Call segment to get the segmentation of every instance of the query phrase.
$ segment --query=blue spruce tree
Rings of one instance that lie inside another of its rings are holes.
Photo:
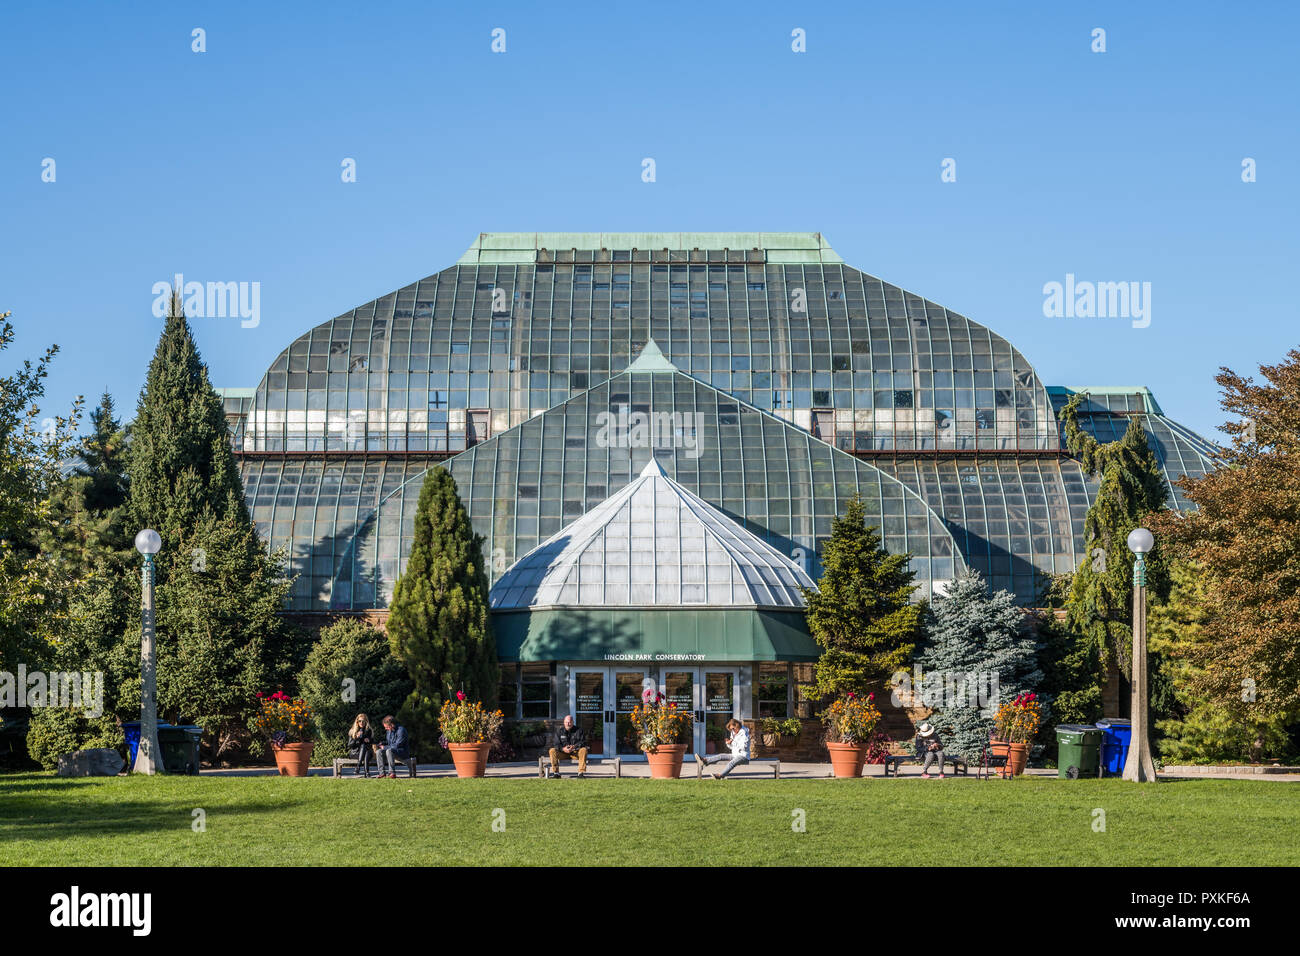
[[[921,665],[925,702],[935,710],[930,720],[939,731],[946,753],[977,761],[992,729],[997,706],[1024,691],[1034,691],[1043,676],[1036,663],[1036,637],[1010,592],[1002,590],[990,595],[983,579],[973,571],[955,580],[945,596],[935,598],[927,615],[927,638],[915,660]],[[996,688],[997,699],[988,700],[989,688]]]

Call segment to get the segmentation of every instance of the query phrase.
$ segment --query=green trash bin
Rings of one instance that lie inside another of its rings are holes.
[[[1094,726],[1063,724],[1056,727],[1058,750],[1058,778],[1099,776],[1100,748],[1103,736],[1102,730]]]
[[[191,725],[160,727],[158,731],[159,744],[162,754],[163,770],[168,773],[197,775],[199,771],[199,741],[201,734],[201,728]]]

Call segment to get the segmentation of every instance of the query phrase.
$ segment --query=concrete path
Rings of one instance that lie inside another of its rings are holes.
[[[832,776],[830,763],[783,763],[781,767],[781,779],[826,779]],[[491,764],[487,769],[487,776],[495,778],[538,779],[536,761]],[[273,776],[277,774],[276,768],[249,767],[241,768],[202,770],[203,776]],[[728,779],[772,779],[771,764],[757,763],[737,768]],[[418,778],[456,777],[454,768],[449,764],[419,765]],[[648,764],[643,761],[626,760],[621,765],[622,777],[627,778],[646,778],[650,776]],[[613,772],[611,766],[593,761],[588,770],[588,779],[612,778]],[[920,767],[916,764],[906,764],[900,770],[900,777],[920,780]],[[975,780],[975,768],[967,776],[947,774],[943,781],[932,777],[930,782],[938,784],[950,781]],[[695,779],[694,762],[688,758],[683,765],[682,774],[683,779]],[[883,765],[867,765],[863,777],[883,777]],[[1028,769],[1024,775],[1038,777],[1056,777],[1056,770]],[[311,768],[311,776],[332,777],[332,768]],[[562,770],[562,778],[569,779],[576,777],[576,769],[570,764]],[[346,768],[342,780],[366,779],[354,777],[351,768]],[[410,781],[403,769],[397,779]],[[703,782],[714,783],[707,775]]]

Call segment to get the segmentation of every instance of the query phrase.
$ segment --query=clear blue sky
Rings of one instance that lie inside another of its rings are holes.
[[[181,270],[189,279],[261,282],[261,325],[244,330],[234,318],[193,322],[215,385],[254,386],[279,350],[312,325],[453,263],[480,231],[821,230],[847,262],[986,324],[1021,348],[1048,384],[1149,385],[1170,415],[1211,438],[1222,418],[1212,377],[1221,364],[1249,373],[1297,344],[1300,5],[1289,3],[917,3],[773,4],[94,3],[0,5],[5,77],[0,87],[0,311],[12,309],[19,336],[1,369],[55,341],[62,346],[48,389],[48,410],[109,388],[130,418],[162,323],[151,314],[153,284]],[[1151,326],[1135,330],[1127,319],[1045,319],[1042,286],[1069,273],[1086,280],[1151,282]],[[342,158],[357,159],[358,182],[340,182]],[[641,182],[641,158],[657,160],[657,183]],[[957,160],[957,183],[939,181],[943,158]],[[1242,158],[1257,160],[1258,182],[1241,182]],[[192,28],[206,29],[207,53],[191,52]],[[793,28],[807,31],[807,53],[790,52]],[[506,29],[507,53],[490,52],[494,27]],[[1106,29],[1107,53],[1090,52],[1094,27]],[[45,157],[57,161],[55,183],[40,180]]]

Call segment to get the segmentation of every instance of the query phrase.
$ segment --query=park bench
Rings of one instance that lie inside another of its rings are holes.
[[[763,765],[770,768],[773,772],[774,779],[780,779],[780,762],[778,758],[750,758],[747,764],[740,764],[730,776],[734,776],[740,771],[749,766],[759,765]],[[703,775],[703,765],[696,760],[695,765],[697,772],[697,779],[702,779]],[[723,763],[718,766],[725,766]]]
[[[594,765],[610,764],[612,768],[614,778],[621,778],[621,757],[615,756],[610,758],[594,757],[589,756],[586,763],[588,774]],[[538,778],[545,778],[549,764],[549,755],[544,755],[538,757]]]
[[[892,754],[886,756],[884,762],[884,777],[899,776],[899,769],[904,762],[922,763],[919,757],[907,754]],[[962,757],[952,757],[945,755],[945,773],[949,772],[949,767],[952,775],[968,775],[968,766],[966,760]]]
[[[333,759],[333,777],[342,777],[343,768],[350,766],[354,768],[354,772],[359,763],[359,758],[347,757]],[[396,761],[405,765],[410,777],[417,777],[417,763],[414,756]]]

